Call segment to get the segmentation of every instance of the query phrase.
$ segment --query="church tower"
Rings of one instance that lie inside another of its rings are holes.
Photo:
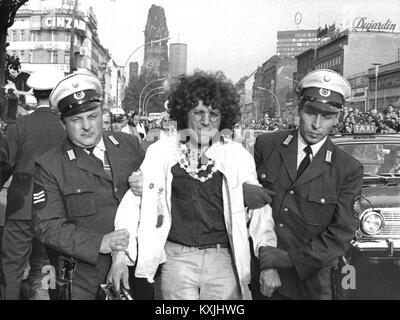
[[[168,40],[152,44],[149,42],[169,37],[169,33],[166,22],[165,12],[163,8],[153,4],[149,10],[147,22],[145,30],[145,43],[149,43],[145,47],[144,58],[143,64],[141,69],[141,73],[149,74],[153,74],[160,78],[168,75],[169,66],[168,57]]]

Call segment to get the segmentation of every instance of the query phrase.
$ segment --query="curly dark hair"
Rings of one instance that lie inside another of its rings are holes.
[[[168,110],[170,119],[176,121],[178,130],[186,129],[188,125],[188,113],[197,106],[200,100],[207,106],[212,106],[213,109],[218,109],[221,114],[221,121],[219,130],[230,129],[240,120],[240,115],[239,95],[233,84],[221,72],[213,73],[207,73],[203,71],[199,71],[189,76],[180,76],[178,80],[171,85],[168,96]]]

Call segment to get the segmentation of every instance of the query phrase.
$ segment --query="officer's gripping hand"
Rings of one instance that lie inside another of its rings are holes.
[[[107,282],[112,284],[115,291],[119,293],[121,280],[123,285],[125,289],[130,289],[129,284],[129,272],[125,257],[125,251],[116,251],[112,257],[112,264],[109,272],[107,278]]]
[[[143,176],[141,171],[139,170],[137,170],[130,175],[128,179],[129,184],[132,191],[136,196],[142,196],[143,188]]]
[[[273,247],[268,246],[264,246],[259,249],[260,270],[263,270],[271,268],[278,268],[276,269],[285,268],[289,268],[294,265],[292,260],[288,252],[284,250]]]
[[[249,208],[250,209],[258,209],[272,202],[272,200],[271,196],[275,196],[276,192],[267,189],[260,186],[247,183],[243,183],[243,194],[245,206]]]
[[[263,295],[268,297],[270,298],[276,289],[280,287],[281,283],[279,275],[276,269],[266,269],[261,271],[260,276],[260,290]]]
[[[110,254],[111,252],[118,251],[123,251],[127,249],[129,242],[129,232],[125,229],[121,229],[109,233],[104,235],[102,241],[99,252],[103,254]]]

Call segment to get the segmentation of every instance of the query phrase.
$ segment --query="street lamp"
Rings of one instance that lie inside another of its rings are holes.
[[[374,64],[375,70],[375,103],[374,108],[376,112],[377,110],[377,87],[378,89],[377,83],[378,79],[379,67],[381,64],[382,63],[372,63],[373,66]]]
[[[145,116],[147,113],[148,104],[151,98],[156,95],[164,94],[167,91],[159,91],[161,92],[156,92],[151,95],[150,96],[144,104],[144,111],[143,115]]]
[[[143,88],[140,93],[138,105],[138,112],[140,116],[141,108],[141,98],[144,91],[149,85],[153,83],[158,81],[162,81],[168,79],[165,77],[163,78],[155,79],[147,83]]]
[[[270,93],[275,99],[277,103],[278,109],[277,107],[277,112],[276,112],[279,117],[280,115],[280,104],[278,99],[276,95],[270,90],[263,87],[259,87],[258,85],[257,89],[262,90],[264,90]]]
[[[164,86],[161,86],[153,88],[147,92],[143,99],[143,103],[142,104],[143,108],[142,113],[143,117],[145,114],[145,103],[148,96],[155,91],[164,89]],[[165,90],[164,91],[165,93]]]

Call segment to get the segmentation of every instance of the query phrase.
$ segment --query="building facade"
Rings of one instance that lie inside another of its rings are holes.
[[[311,30],[303,29],[299,30],[277,31],[277,55],[280,56],[294,57],[303,52],[311,48],[316,48],[319,44],[317,34],[317,30]]]
[[[296,71],[296,59],[294,58],[284,56],[284,57],[275,55],[269,59],[260,67],[258,69],[255,74],[252,95],[253,107],[255,110],[255,119],[262,119],[266,113],[274,117],[281,117],[285,119],[293,117],[291,116],[292,110],[287,108],[287,102],[293,95],[293,75]]]
[[[375,68],[368,69],[367,78],[368,76],[368,89],[366,93],[369,109],[375,109],[375,105],[378,111],[383,112],[387,107],[390,104],[398,108],[400,107],[400,61],[396,61],[391,63],[379,66],[378,73],[375,73]],[[375,85],[377,80],[377,91]],[[377,103],[375,104],[375,99]]]
[[[110,63],[111,57],[109,51],[103,47],[97,33],[97,19],[91,7],[84,9],[79,6],[75,12],[72,6],[75,1],[57,0],[51,1],[29,1],[17,12],[13,26],[9,28],[7,41],[11,44],[7,47],[7,53],[20,57],[21,71],[32,72],[43,69],[54,68],[62,71],[66,75],[70,73],[70,60],[73,59],[74,71],[88,72],[98,77],[103,85],[104,102],[110,103],[116,99],[112,94],[111,74],[116,64]],[[73,57],[70,56],[71,38],[73,32]]]
[[[174,78],[187,73],[187,44],[181,43],[171,43],[170,46],[170,76]]]
[[[370,71],[375,63],[384,64],[390,64],[395,61],[399,60],[400,36],[400,32],[391,32],[360,29],[354,28],[341,31],[337,30],[332,31],[328,36],[324,38],[320,46],[315,49],[311,49],[297,56],[297,71],[294,77],[298,82],[304,77],[306,73],[316,69],[331,69],[341,74],[349,80],[352,86],[352,96],[349,102],[350,105],[355,107],[362,111],[366,111],[375,108],[373,99],[370,99],[371,90],[374,91],[370,84]],[[378,109],[384,106],[384,99],[383,95],[378,102]]]

